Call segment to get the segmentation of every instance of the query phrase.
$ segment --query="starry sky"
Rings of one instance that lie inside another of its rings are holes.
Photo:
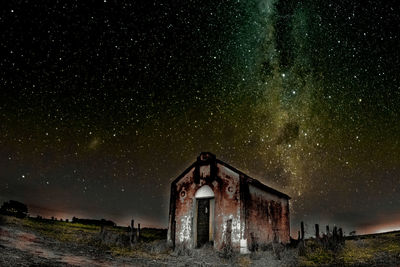
[[[0,10],[0,87],[0,202],[12,199],[28,203],[30,213],[61,218],[81,217],[110,219],[126,226],[132,218],[146,226],[167,227],[170,182],[193,162],[201,151],[210,151],[220,159],[291,196],[291,222],[294,233],[303,219],[310,228],[315,223],[344,226],[345,231],[371,232],[400,228],[400,55],[400,13],[397,1],[375,1],[259,0],[111,1],[44,1],[4,1]]]

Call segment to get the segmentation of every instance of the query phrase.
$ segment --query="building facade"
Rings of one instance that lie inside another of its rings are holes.
[[[212,153],[202,152],[195,162],[171,183],[170,207],[169,212],[168,243],[174,246],[182,246],[190,249],[200,247],[205,244],[212,244],[216,250],[221,250],[226,246],[246,254],[249,250],[254,250],[272,242],[289,243],[290,241],[289,201],[290,197],[285,194],[267,186],[243,173],[218,159]]]

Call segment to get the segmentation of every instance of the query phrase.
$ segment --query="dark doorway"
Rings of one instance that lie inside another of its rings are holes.
[[[210,213],[210,200],[209,198],[206,198],[202,199],[197,199],[198,206],[197,223],[197,247],[199,247],[203,245],[208,242],[209,242],[210,229],[209,225]]]

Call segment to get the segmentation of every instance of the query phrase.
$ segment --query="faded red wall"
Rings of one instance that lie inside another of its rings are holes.
[[[246,233],[249,249],[256,249],[264,245],[274,241],[279,242],[286,243],[290,242],[290,233],[289,210],[288,200],[286,199],[264,191],[254,186],[249,185],[249,199],[246,203],[246,212],[247,216],[246,220],[247,226]]]

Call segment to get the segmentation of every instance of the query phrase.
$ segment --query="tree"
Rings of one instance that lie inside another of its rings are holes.
[[[12,216],[14,216],[18,218],[24,218],[27,216],[28,212],[27,206],[24,204],[20,202],[12,200],[11,200],[7,202],[4,202],[0,209],[0,214]]]

